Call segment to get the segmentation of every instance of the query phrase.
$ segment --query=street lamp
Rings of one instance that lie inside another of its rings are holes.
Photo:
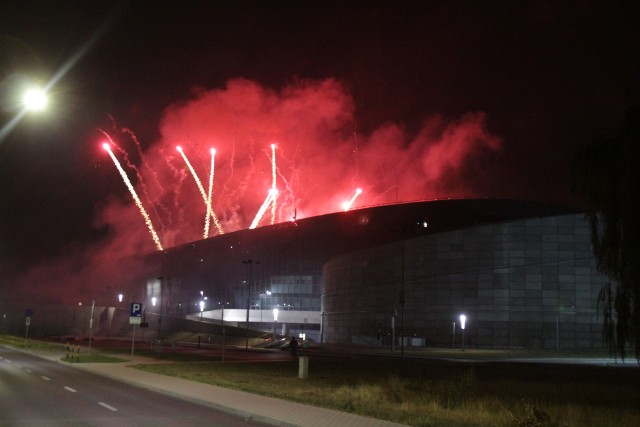
[[[274,307],[273,312],[274,321],[273,326],[273,342],[275,342],[276,338],[276,325],[278,317],[279,311],[279,309]]]
[[[203,318],[203,313],[208,297],[204,296],[204,291],[201,290],[200,292],[201,298],[198,304],[200,310],[201,318],[201,322]]]
[[[462,333],[462,350],[463,352],[465,348],[464,339],[466,324],[466,319],[467,319],[466,315],[463,314],[459,316]]]
[[[252,267],[255,263],[255,265],[260,264],[260,261],[255,261],[251,259],[241,261],[244,265],[249,265],[249,280],[246,281],[247,286],[246,293],[246,313],[245,336],[245,349],[248,350],[249,319],[250,299],[250,285],[252,278]]]
[[[48,102],[48,98],[46,92],[42,89],[33,87],[26,90],[22,98],[22,102],[26,110],[31,111],[41,111],[45,109]]]
[[[29,87],[30,82],[17,81],[15,85],[10,85],[15,88],[12,89],[14,98],[12,102],[14,107],[19,110],[15,116],[0,128],[0,143],[4,140],[20,122],[26,115],[32,112],[36,113],[44,110],[47,104],[47,97],[45,89],[37,89],[33,87]]]
[[[261,324],[263,320],[262,313],[263,313],[262,298],[264,295],[269,296],[271,295],[271,291],[270,290],[266,290],[266,291],[260,293],[260,310]],[[261,326],[262,328],[262,325]]]
[[[225,305],[227,305],[230,303],[228,302],[224,302],[226,303],[221,302],[218,302],[218,305],[221,306],[221,324],[224,325],[224,313]]]

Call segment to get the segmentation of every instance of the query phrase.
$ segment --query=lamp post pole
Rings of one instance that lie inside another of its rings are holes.
[[[401,277],[401,288],[399,296],[399,300],[401,311],[401,358],[405,357],[404,356],[404,343],[405,339],[404,332],[404,316],[405,294],[405,244],[404,239],[401,243],[402,245],[401,256],[402,254]]]
[[[249,265],[249,279],[245,282],[247,283],[246,294],[246,313],[245,336],[245,350],[248,350],[249,321],[250,299],[250,287],[252,279],[252,268],[254,264],[258,265],[261,261],[255,261],[251,259],[241,261],[244,264]]]
[[[464,340],[466,325],[467,316],[463,314],[459,317],[460,319],[460,324],[462,335],[462,351],[466,350],[465,349],[465,344]]]
[[[92,304],[91,309],[89,323],[89,339],[88,354],[92,353],[91,352],[92,337],[93,321],[95,306],[95,300],[92,300]]]
[[[158,339],[162,339],[162,308],[164,304],[164,284],[163,280],[164,278],[165,277],[162,276],[158,277],[158,278],[160,286],[160,306],[159,310],[158,327]]]
[[[276,329],[278,316],[279,312],[278,308],[274,308],[273,311],[274,322],[273,325],[273,342],[275,342],[276,338]]]

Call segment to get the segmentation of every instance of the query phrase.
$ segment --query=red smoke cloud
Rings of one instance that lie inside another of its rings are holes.
[[[441,118],[431,118],[415,136],[408,135],[399,124],[385,124],[369,135],[354,134],[354,102],[343,86],[335,80],[299,81],[278,92],[244,79],[234,79],[225,88],[208,91],[187,102],[169,106],[161,122],[161,140],[145,154],[141,171],[147,186],[147,203],[154,206],[157,216],[153,219],[165,247],[201,239],[206,209],[200,193],[176,146],[181,146],[206,188],[210,161],[209,148],[217,150],[212,206],[225,232],[248,228],[271,186],[271,144],[276,143],[278,205],[276,222],[288,221],[297,210],[298,218],[340,210],[342,202],[351,198],[358,187],[364,189],[354,207],[411,200],[470,195],[470,188],[460,185],[456,176],[461,169],[484,151],[499,149],[500,141],[486,131],[484,113],[472,113],[448,124]],[[269,224],[270,215],[268,211],[261,224]]]
[[[478,190],[463,182],[461,172],[484,154],[500,149],[501,141],[487,131],[484,113],[470,113],[449,123],[441,117],[427,119],[417,134],[409,134],[400,123],[386,123],[367,135],[354,133],[355,112],[354,101],[343,85],[336,80],[298,81],[277,92],[246,79],[233,79],[223,88],[204,91],[189,101],[177,103],[167,108],[160,124],[161,138],[143,154],[128,130],[109,132],[117,148],[114,152],[131,178],[165,248],[202,238],[206,208],[197,186],[176,147],[180,144],[207,190],[210,164],[210,148],[216,148],[212,206],[225,232],[248,228],[271,187],[271,144],[276,144],[278,204],[276,222],[289,221],[296,211],[298,218],[339,211],[343,202],[350,199],[358,187],[363,190],[353,207],[435,198],[471,196]],[[156,249],[143,219],[134,204],[112,200],[100,213],[96,225],[108,225],[111,233],[99,248],[81,249],[68,259],[34,269],[27,281],[36,293],[44,280],[69,289],[76,295],[90,295],[94,288],[114,288],[133,280],[121,266],[126,266],[129,254],[146,254]],[[126,155],[139,159],[136,171],[127,166]],[[268,209],[260,225],[270,224],[271,213]],[[97,155],[109,156],[102,150],[96,149]],[[211,235],[217,233],[212,224]]]

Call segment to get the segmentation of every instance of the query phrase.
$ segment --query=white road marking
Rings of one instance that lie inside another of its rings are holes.
[[[22,367],[23,366],[18,363],[13,364],[17,367],[22,368]]]
[[[70,387],[66,386],[63,388],[73,393],[75,393],[78,391]]]
[[[28,368],[27,368],[24,370],[28,373],[32,373],[32,370]]]
[[[116,410],[117,412],[117,408],[111,406],[103,402],[99,402],[97,403],[105,408],[115,412]]]
[[[11,360],[7,359],[3,359],[8,363],[12,363]]]
[[[50,381],[51,380],[50,378],[45,376],[41,376],[42,379],[46,381]]]

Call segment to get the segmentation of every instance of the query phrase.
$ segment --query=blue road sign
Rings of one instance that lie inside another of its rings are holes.
[[[130,324],[134,325],[134,328],[136,324],[141,324],[143,307],[141,303],[131,303],[130,316]]]
[[[142,317],[142,304],[140,303],[131,303],[130,317]]]

